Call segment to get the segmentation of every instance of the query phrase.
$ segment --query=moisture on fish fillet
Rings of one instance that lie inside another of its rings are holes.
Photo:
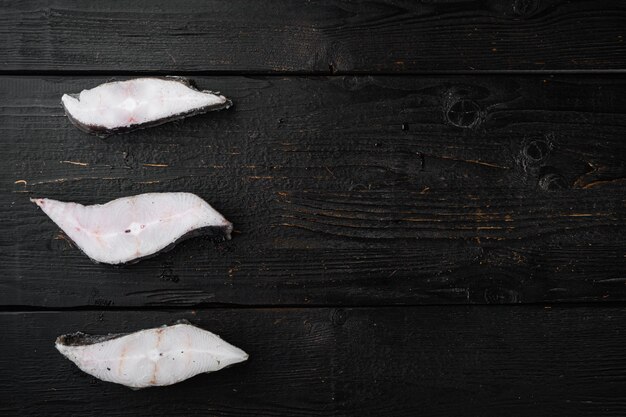
[[[112,334],[100,336],[93,336],[79,332],[58,337],[55,345],[59,352],[73,362],[83,371],[101,380],[121,384],[135,389],[153,386],[166,386],[185,380],[201,373],[213,372],[248,359],[248,354],[223,340],[215,334],[192,325],[186,321],[181,321],[174,325],[144,330],[128,334]]]
[[[198,235],[212,235],[219,234],[230,240],[232,224],[200,197],[190,193],[174,192],[172,193],[148,193],[117,199],[102,205],[85,206],[77,203],[59,201],[43,198],[32,199],[65,233],[86,255],[96,262],[111,264],[130,263],[171,248],[175,243],[186,238]]]
[[[122,81],[108,82],[88,90],[84,90],[78,94],[66,94],[61,98],[66,114],[74,125],[85,132],[104,137],[109,135],[157,125],[171,121],[215,110],[226,109],[232,105],[231,101],[217,92],[205,90],[201,91],[193,87],[188,79],[178,77],[147,77]]]

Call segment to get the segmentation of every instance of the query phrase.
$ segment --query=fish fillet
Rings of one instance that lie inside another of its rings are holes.
[[[225,109],[233,105],[230,100],[216,92],[198,90],[192,86],[189,80],[179,77],[147,77],[123,81],[109,82],[77,94],[66,94],[61,98],[66,114],[74,125],[85,132],[104,137],[112,134],[126,132],[142,128],[159,125],[171,121],[215,110]]]
[[[55,344],[58,351],[74,363],[83,371],[101,380],[124,385],[135,389],[156,386],[166,386],[185,380],[201,373],[213,372],[248,359],[248,354],[223,340],[215,334],[192,325],[184,320],[174,325],[149,329],[127,334],[112,334],[100,336],[93,336],[79,332],[58,337]]]
[[[217,233],[229,239],[232,231],[232,224],[200,197],[190,193],[177,192],[173,193],[150,193],[117,199],[102,205],[85,206],[77,203],[64,202],[43,198],[32,199],[65,233],[87,256],[98,263],[119,264],[133,262],[171,248],[178,241],[197,235],[213,235]]]

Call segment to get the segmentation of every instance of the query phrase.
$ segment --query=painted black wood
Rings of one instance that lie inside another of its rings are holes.
[[[0,79],[0,220],[1,305],[60,307],[84,306],[163,306],[213,303],[259,305],[323,305],[469,303],[499,303],[626,300],[625,271],[626,81],[622,76],[602,77],[354,77],[321,78],[197,78],[200,87],[220,90],[235,102],[233,109],[104,140],[77,131],[62,113],[60,95],[104,82],[101,78],[4,77]],[[101,203],[123,196],[152,191],[191,191],[206,199],[236,225],[232,241],[217,243],[201,238],[184,242],[170,252],[125,268],[96,265],[70,245],[52,222],[28,198],[45,197],[84,203]]]
[[[0,413],[4,416],[182,416],[416,416],[448,416],[452,415],[493,416],[565,415],[572,416],[624,416],[626,384],[624,377],[626,314],[624,307],[577,307],[510,306],[488,307],[435,306],[423,307],[335,309],[227,309],[168,312],[164,311],[0,313],[0,326],[3,330],[3,353],[0,357]],[[81,329],[89,332],[130,331],[171,322],[182,317],[215,332],[250,353],[250,361],[216,373],[199,376],[174,386],[133,391],[125,387],[99,381],[81,372],[53,348],[58,334]]]
[[[379,73],[411,73],[440,71],[577,70],[623,70],[626,65],[625,33],[626,5],[621,0],[384,0],[363,2],[332,0],[308,1],[275,0],[268,3],[251,0],[209,1],[117,1],[75,2],[68,0],[37,0],[33,1],[3,1],[0,22],[3,40],[0,44],[0,71],[158,71],[168,73],[185,71],[279,73],[290,72],[327,73],[340,72]]]
[[[623,352],[626,311],[621,303],[561,305],[561,301],[626,301],[626,143],[626,78],[615,73],[626,69],[626,4],[616,0],[462,0],[296,1],[72,2],[66,0],[0,1],[0,330],[0,416],[260,416],[385,416],[520,415],[623,416],[626,408]],[[28,199],[34,195],[93,204],[140,192],[182,190],[200,194],[236,224],[232,242],[193,239],[158,257],[124,269],[92,264]],[[213,331],[252,354],[247,363],[171,387],[134,391],[88,377],[53,349],[56,335],[79,330],[95,333],[134,331],[183,318]],[[116,74],[156,74],[229,75],[218,78],[196,78],[200,87],[220,90],[236,102],[233,109],[102,141],[75,130],[61,112],[60,94],[96,85]],[[503,72],[511,75],[453,76],[465,72]],[[466,306],[465,304],[538,303],[534,305]],[[588,72],[579,76],[547,75],[557,71]],[[212,303],[232,308],[206,309]]]

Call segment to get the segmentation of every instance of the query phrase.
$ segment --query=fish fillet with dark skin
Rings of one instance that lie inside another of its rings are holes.
[[[174,193],[150,193],[117,199],[102,205],[85,206],[77,203],[59,201],[43,198],[32,199],[65,233],[87,256],[98,263],[117,264],[132,263],[171,248],[179,241],[196,235],[220,235],[229,240],[233,228],[232,224],[200,197],[190,193],[176,192]]]
[[[205,90],[201,91],[192,86],[189,80],[179,77],[147,77],[121,81],[108,82],[88,90],[84,90],[78,94],[64,94],[61,100],[66,114],[72,123],[82,131],[104,137],[115,134],[153,126],[207,112],[229,108],[233,104],[230,100],[216,92]]]
[[[247,353],[223,340],[218,336],[182,320],[173,325],[149,329],[127,334],[113,334],[98,336],[89,335],[79,332],[58,337],[55,344],[58,351],[74,363],[83,371],[101,380],[124,385],[134,389],[156,386],[163,386],[175,384],[199,374],[213,372],[249,359]]]

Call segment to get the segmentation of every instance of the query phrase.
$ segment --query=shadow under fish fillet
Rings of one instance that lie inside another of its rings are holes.
[[[229,108],[232,104],[230,100],[216,92],[196,90],[187,79],[179,77],[146,77],[124,81],[108,82],[77,94],[66,94],[61,98],[66,114],[72,123],[81,130],[102,137],[157,125],[210,111]]]
[[[80,204],[63,202],[42,198],[32,199],[65,233],[87,256],[99,263],[116,264],[131,263],[171,248],[176,243],[184,239],[198,235],[211,235],[220,234],[229,240],[233,228],[232,224],[200,197],[190,193],[175,192],[173,193],[149,193],[117,199],[102,205],[84,206]]]
[[[74,363],[83,371],[101,380],[121,384],[135,389],[153,386],[166,386],[185,380],[201,373],[213,372],[248,359],[248,354],[223,340],[217,335],[192,325],[184,320],[174,325],[149,329],[127,334],[113,334],[101,336],[92,336],[80,332],[57,337],[55,345],[58,351]]]

